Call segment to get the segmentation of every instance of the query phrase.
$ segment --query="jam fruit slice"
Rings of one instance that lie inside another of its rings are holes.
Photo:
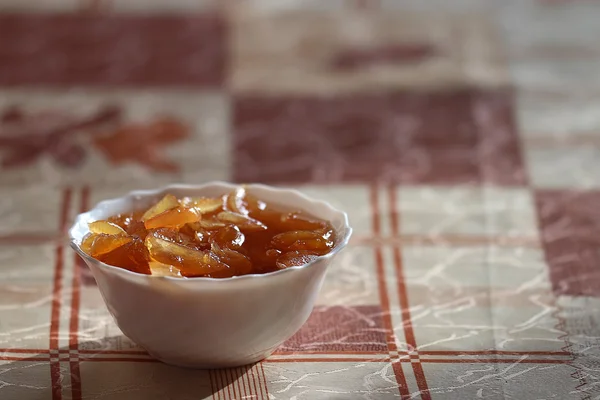
[[[108,221],[104,221],[96,221],[88,224],[89,228],[92,233],[100,234],[115,235],[127,235],[127,232],[123,228],[116,224]]]
[[[144,224],[141,220],[132,220],[128,225],[126,229],[127,233],[132,236],[135,236],[140,238],[143,240],[146,236],[148,234],[148,230],[146,228]]]
[[[152,275],[157,276],[161,276],[182,277],[181,273],[179,269],[171,265],[164,264],[156,261],[150,261],[149,266]]]
[[[163,228],[152,231],[152,235],[165,240],[193,249],[200,250],[202,246],[198,243],[197,238],[194,231],[190,234],[182,230],[178,231],[174,229]]]
[[[265,252],[266,256],[275,260],[280,257],[282,253],[280,250],[274,249],[270,249]]]
[[[165,239],[155,232],[153,232],[146,237],[145,243],[152,259],[167,265],[172,265],[180,269],[182,275],[187,277],[200,276],[218,272],[229,268],[227,265],[219,261],[215,256],[208,252],[188,247]]]
[[[241,187],[231,192],[225,196],[225,203],[228,210],[234,213],[239,214],[248,215],[248,210],[246,206],[245,200],[246,192],[245,188]]]
[[[190,225],[196,230],[204,229],[209,230],[214,230],[219,229],[228,225],[227,223],[220,221],[215,218],[211,218],[207,219],[201,219],[198,223]]]
[[[321,238],[317,238],[314,239],[299,240],[293,243],[289,248],[291,250],[295,250],[310,251],[320,255],[323,255],[329,252],[331,249],[325,240]]]
[[[217,215],[217,219],[223,222],[233,224],[237,226],[241,231],[256,231],[267,230],[267,226],[261,222],[252,218],[239,214],[234,213],[229,211],[223,211]]]
[[[114,224],[119,226],[125,230],[127,230],[127,228],[132,221],[135,220],[134,215],[133,213],[129,213],[125,214],[119,214],[115,216],[109,217],[106,221]]]
[[[115,224],[119,226],[127,232],[127,234],[143,238],[147,235],[147,230],[145,229],[143,221],[140,220],[143,214],[142,212],[131,213],[121,214],[108,218],[107,222]]]
[[[328,228],[328,224],[323,221],[318,221],[312,220],[306,217],[301,215],[300,213],[292,212],[282,216],[282,220],[287,230],[309,230],[314,231],[326,229]]]
[[[182,207],[179,207],[171,209],[145,220],[144,225],[146,229],[171,228],[179,228],[187,224],[196,222],[200,219],[200,215],[195,210]]]
[[[245,235],[236,227],[238,226],[228,225],[216,231],[211,237],[211,242],[215,242],[222,246],[227,247],[233,249],[237,249],[241,248],[245,240]]]
[[[206,246],[210,247],[210,243],[209,239],[210,237],[208,233],[206,232],[200,231],[196,231],[194,234],[195,239],[196,237],[196,242],[203,247]]]
[[[127,236],[123,236],[92,233],[85,237],[81,245],[82,250],[91,256],[97,258],[131,242],[134,238]]]
[[[220,198],[194,197],[186,197],[182,199],[181,204],[185,207],[189,208],[193,208],[197,213],[202,214],[206,214],[214,212],[222,209],[223,205],[223,200]]]
[[[295,266],[301,266],[306,264],[318,258],[319,256],[309,251],[298,250],[296,251],[291,251],[284,254],[277,260],[276,264],[279,269],[283,269]]]
[[[250,195],[244,187],[240,187],[225,196],[225,203],[228,210],[238,214],[248,215],[254,218],[263,210],[268,206],[263,202]]]
[[[149,265],[150,257],[147,249],[143,241],[139,238],[131,238],[132,240],[128,243],[98,257],[99,260],[107,264],[121,267],[134,272],[145,274],[152,274]]]
[[[294,212],[290,213],[283,213],[272,210],[266,209],[250,213],[250,216],[260,221],[266,225],[271,229],[281,232],[292,231],[322,231],[330,228],[326,222],[322,221],[316,221],[301,215],[302,214]]]
[[[325,254],[331,250],[333,246],[333,242],[326,239],[321,231],[290,231],[273,236],[272,243],[273,247],[282,251],[295,250],[312,251],[320,255]]]
[[[313,240],[322,239],[322,235],[318,232],[308,231],[291,231],[278,234],[273,237],[271,242],[274,248],[281,250],[286,250],[290,248],[294,243],[300,240]]]
[[[141,219],[144,223],[145,222],[150,219],[171,209],[177,208],[181,205],[175,196],[171,194],[167,194],[157,203],[149,209],[144,213]]]
[[[235,275],[244,275],[250,273],[252,270],[252,263],[249,258],[240,253],[230,249],[220,246],[214,241],[211,246],[212,253],[216,255],[220,262],[226,264],[230,267],[230,271]]]

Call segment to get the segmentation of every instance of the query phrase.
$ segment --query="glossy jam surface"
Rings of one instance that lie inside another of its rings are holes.
[[[191,197],[177,198],[169,193],[148,209],[115,216],[89,224],[90,232],[83,240],[81,246],[83,251],[102,262],[143,274],[189,277],[205,277],[222,278],[250,274],[261,274],[304,264],[331,251],[335,242],[335,232],[329,222],[310,217],[300,210],[282,210],[247,193],[245,188],[241,187],[221,197]]]

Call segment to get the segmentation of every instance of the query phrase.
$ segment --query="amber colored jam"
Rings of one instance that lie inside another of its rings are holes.
[[[90,223],[90,233],[84,238],[81,246],[82,250],[94,258],[107,264],[144,274],[189,277],[205,277],[222,278],[250,274],[261,274],[304,264],[331,251],[335,242],[335,231],[329,222],[310,217],[300,210],[291,211],[280,208],[256,198],[241,187],[221,197],[189,197],[177,198],[169,193],[148,209],[114,216],[107,219]]]

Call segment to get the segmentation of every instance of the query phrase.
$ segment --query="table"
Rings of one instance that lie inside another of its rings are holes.
[[[587,0],[423,1],[401,0],[249,1],[63,0],[44,2],[0,1],[0,397],[4,399],[591,399],[600,397],[600,105],[600,2]],[[75,215],[99,201],[133,189],[157,187],[171,182],[198,183],[213,180],[265,183],[297,188],[347,211],[356,234],[330,270],[310,320],[268,360],[248,367],[208,371],[184,370],[158,363],[120,333],[112,321],[89,272],[70,249],[64,235]]]

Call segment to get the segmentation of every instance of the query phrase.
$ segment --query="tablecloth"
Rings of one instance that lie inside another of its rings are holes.
[[[206,0],[0,0],[0,399],[586,399],[600,398],[600,1],[590,0],[429,0],[238,0],[217,2]],[[296,188],[347,211],[356,234],[330,270],[309,321],[271,357],[257,365],[221,370],[179,369],[155,361],[122,334],[111,319],[89,271],[69,248],[65,233],[76,215],[103,199],[175,182],[201,183],[213,180],[257,182]]]

